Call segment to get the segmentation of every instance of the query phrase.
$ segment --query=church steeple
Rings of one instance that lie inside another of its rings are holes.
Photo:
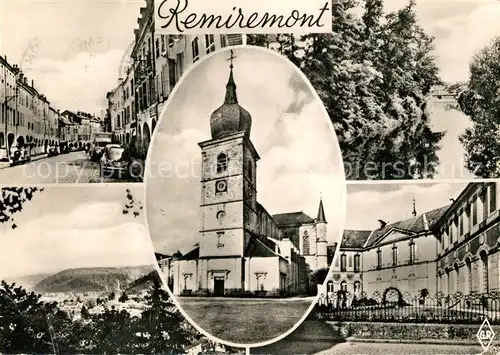
[[[413,198],[413,209],[412,214],[415,218],[417,216],[416,205],[416,200],[417,199]]]
[[[233,60],[235,57],[231,49],[231,55],[229,59],[227,59],[231,61],[230,68],[230,73],[226,87],[225,101],[223,102],[226,104],[236,104],[238,103],[236,91],[236,85],[234,80],[233,71]]]
[[[317,217],[316,222],[321,222],[326,223],[326,220],[323,206],[322,199],[323,198],[320,198],[319,209],[318,208],[318,213]]]
[[[213,140],[221,137],[237,133],[244,132],[246,136],[250,137],[250,132],[252,121],[251,115],[242,107],[238,103],[236,91],[236,86],[233,73],[233,60],[235,57],[231,49],[231,54],[228,59],[230,62],[230,71],[228,80],[226,86],[226,91],[223,104],[213,112],[210,118],[211,131]]]

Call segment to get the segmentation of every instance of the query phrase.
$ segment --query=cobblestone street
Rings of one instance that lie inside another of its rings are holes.
[[[98,183],[121,182],[129,182],[132,180],[104,177],[100,177],[100,163],[91,161],[85,152],[73,152],[68,154],[63,154],[53,157],[37,160],[26,164],[10,167],[5,163],[1,163],[5,165],[0,167],[0,183],[7,184],[29,184],[52,183]]]

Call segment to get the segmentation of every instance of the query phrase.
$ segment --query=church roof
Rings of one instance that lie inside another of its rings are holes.
[[[367,240],[366,247],[372,246],[384,237],[385,234],[392,229],[398,229],[414,233],[419,233],[427,231],[433,228],[438,219],[445,213],[449,206],[445,206],[416,216],[414,217],[396,222],[375,230],[372,234]]]
[[[325,222],[326,224],[326,220],[323,205],[322,200],[320,200],[319,209],[318,208],[317,222]]]
[[[372,232],[368,230],[344,230],[342,239],[340,248],[362,248]]]
[[[301,211],[302,212],[297,212],[278,214],[273,215],[272,217],[278,225],[279,227],[292,226],[298,226],[303,224],[314,223],[314,219],[309,216]]]
[[[201,248],[197,247],[184,255],[179,257],[178,260],[194,260],[199,259],[199,251],[200,249]]]
[[[253,237],[250,241],[245,252],[245,257],[271,257],[280,256],[267,246],[261,241],[260,242],[259,238]]]
[[[234,79],[232,62],[231,61],[229,77],[226,87],[226,92],[224,102],[222,105],[213,112],[210,118],[211,133],[213,139],[240,132],[244,132],[249,137],[252,120],[250,113],[238,104],[238,101],[236,91],[236,85]],[[234,58],[231,50],[231,60]]]

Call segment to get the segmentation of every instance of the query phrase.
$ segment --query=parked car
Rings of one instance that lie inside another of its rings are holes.
[[[48,156],[50,157],[59,155],[59,151],[58,147],[54,146],[50,146],[52,147],[49,147],[48,152]]]
[[[17,148],[11,152],[10,163],[11,167],[12,166],[25,163],[31,161],[31,157],[28,151],[25,147],[21,147],[23,148]]]
[[[121,178],[128,177],[129,173],[129,169],[130,159],[126,157],[125,150],[121,145],[117,144],[108,144],[104,149],[102,156],[100,160],[100,169],[101,177],[112,177],[116,175]]]

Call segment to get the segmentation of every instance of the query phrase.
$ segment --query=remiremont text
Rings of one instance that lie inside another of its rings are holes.
[[[162,0],[157,8],[157,18],[165,21],[159,26],[162,28],[167,28],[174,25],[179,33],[183,33],[185,30],[200,29],[247,29],[266,28],[270,29],[277,28],[296,28],[297,26],[309,28],[320,28],[324,26],[322,19],[324,15],[329,13],[329,1],[325,2],[323,6],[319,8],[317,12],[312,14],[302,13],[298,10],[291,10],[287,15],[265,12],[261,13],[253,12],[246,13],[241,7],[234,7],[229,11],[222,11],[227,13],[225,14],[189,13],[189,0]]]

